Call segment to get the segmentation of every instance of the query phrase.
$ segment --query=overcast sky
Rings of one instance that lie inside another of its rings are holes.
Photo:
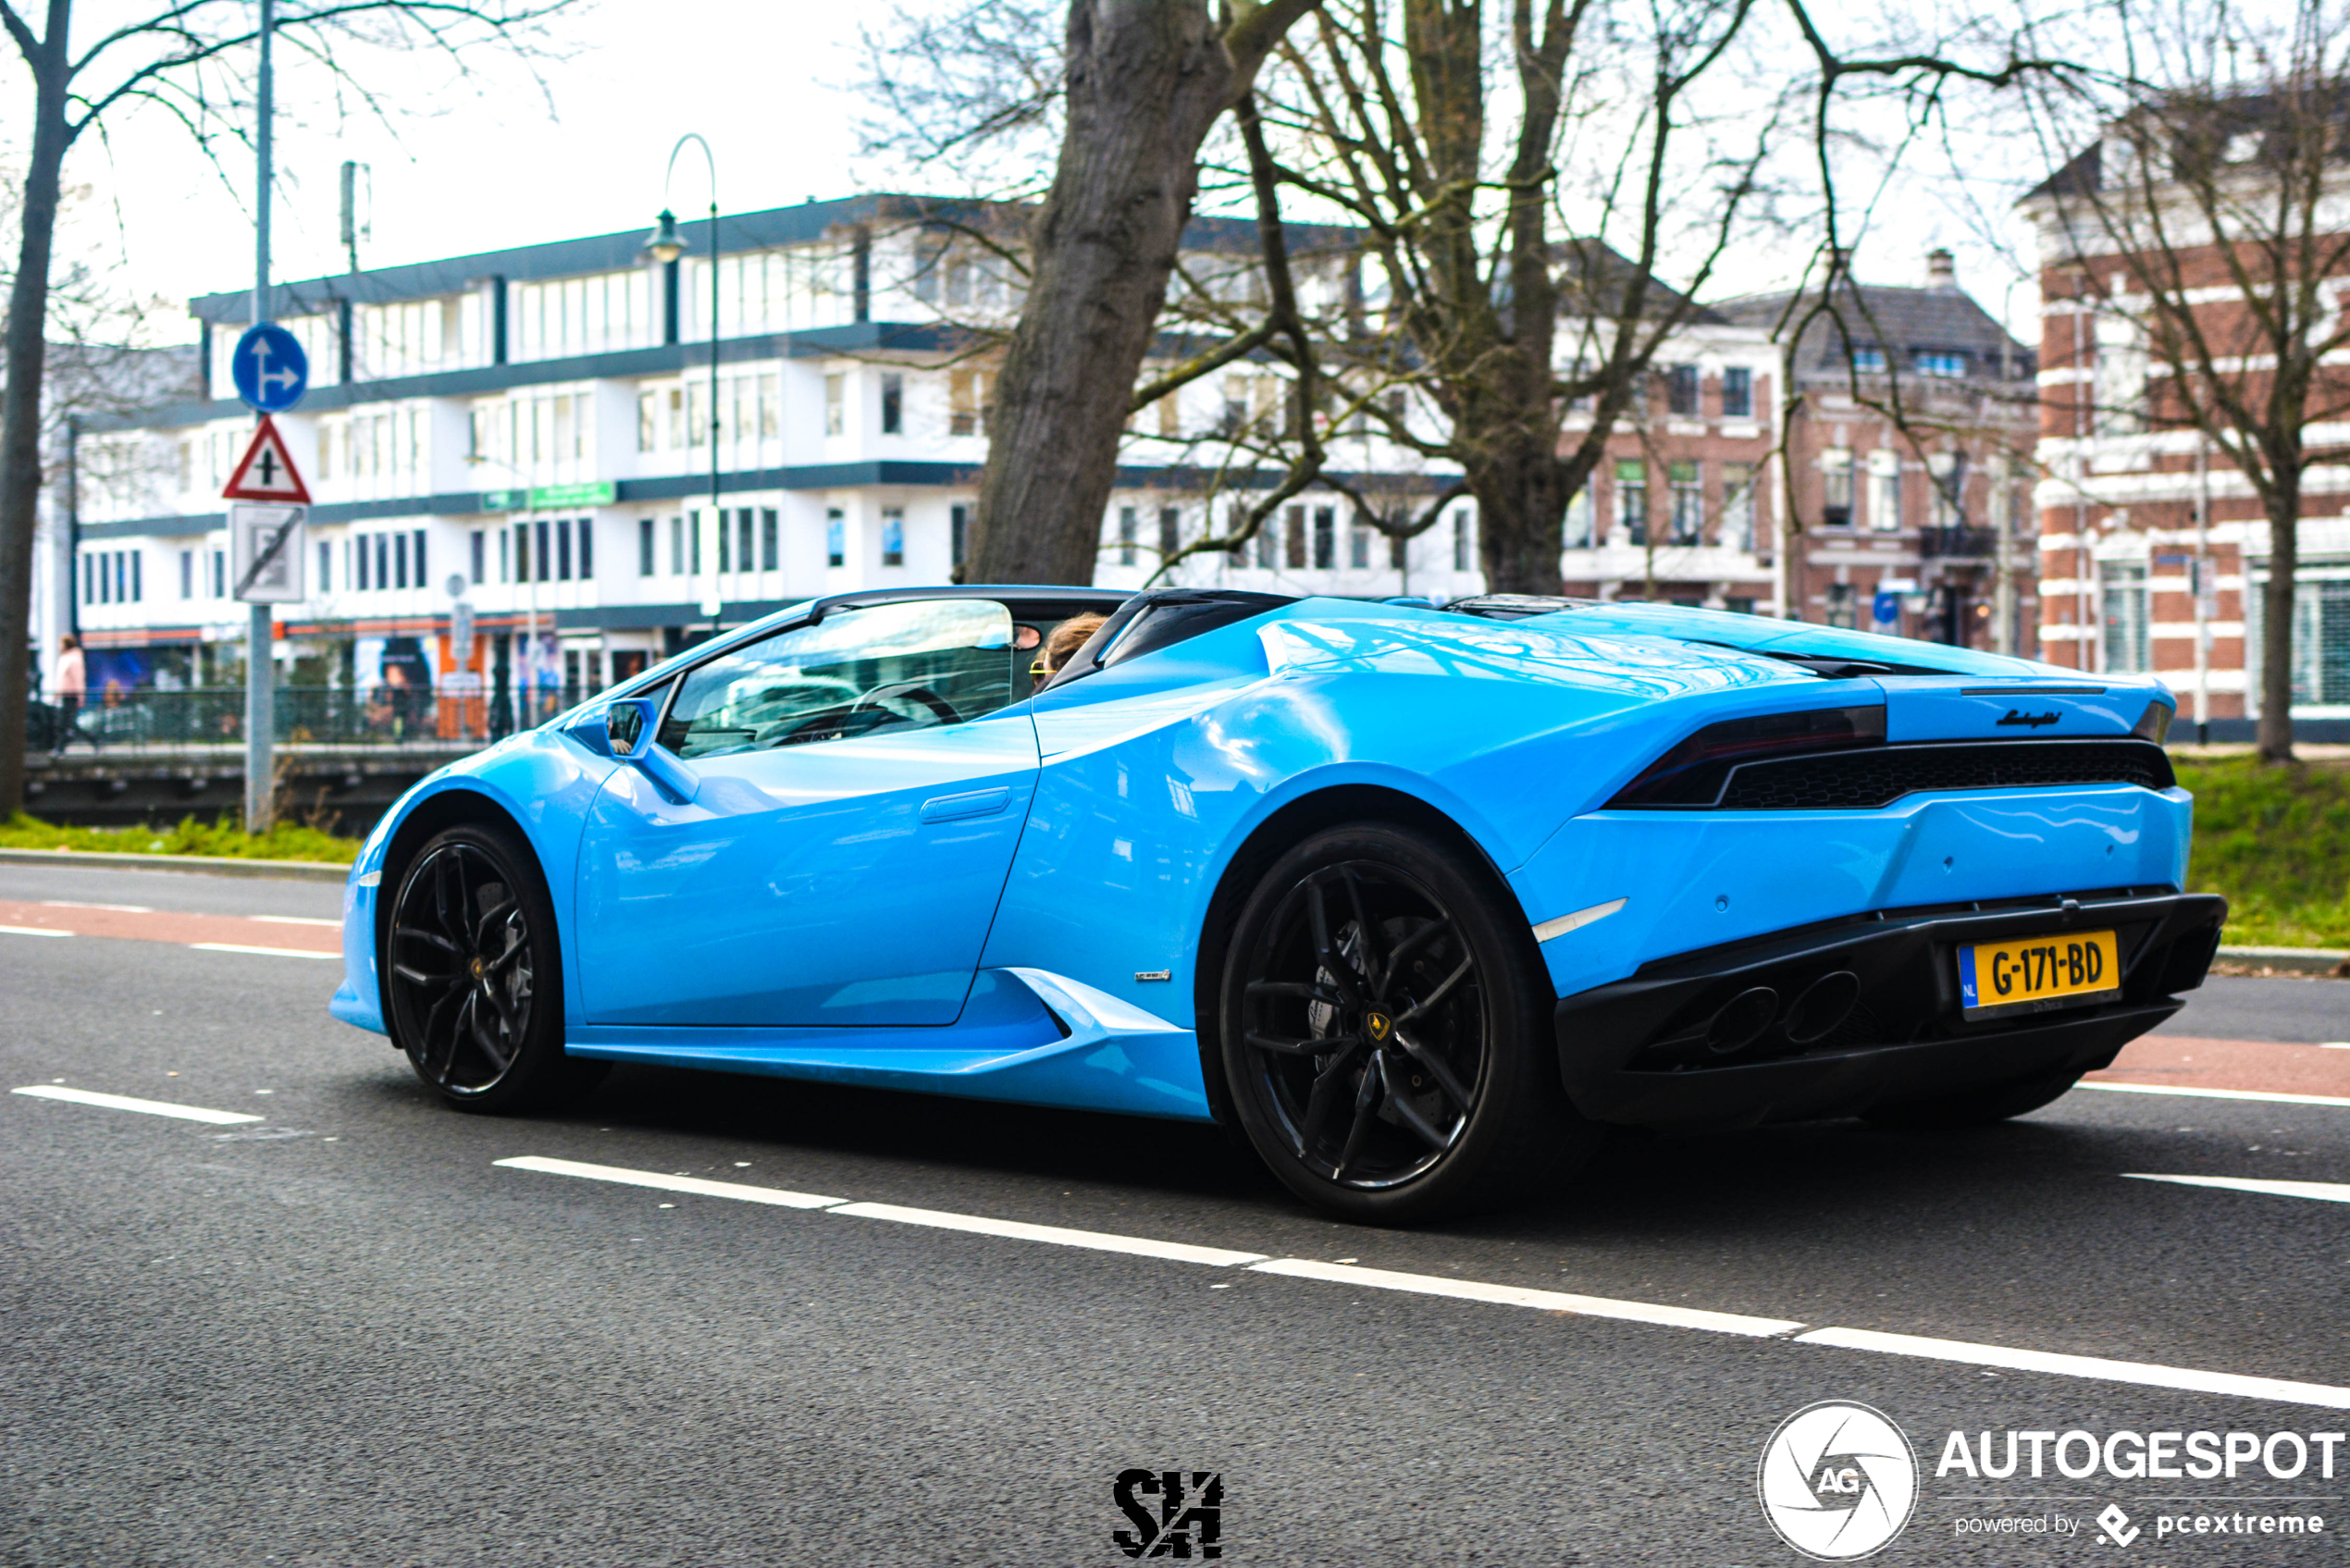
[[[854,192],[863,181],[905,185],[892,169],[859,166],[855,145],[858,18],[873,10],[858,0],[828,5],[716,0],[602,0],[564,19],[566,59],[544,64],[545,92],[512,64],[492,64],[479,89],[451,81],[443,66],[400,59],[370,72],[396,111],[392,126],[332,114],[320,68],[281,50],[274,275],[282,281],[343,270],[337,236],[339,165],[349,157],[372,167],[372,237],[361,246],[362,265],[389,265],[650,225],[663,200],[663,167],[679,135],[699,130],[716,149],[721,204],[733,213]],[[173,122],[150,113],[113,124],[110,142],[86,136],[68,162],[68,184],[89,189],[58,237],[60,259],[99,258],[116,266],[127,290],[167,302],[149,329],[152,341],[192,338],[182,302],[191,295],[251,287],[250,154],[237,147],[225,152],[232,191]],[[1996,315],[2010,297],[2005,265],[1967,242],[1964,228],[1923,188],[1879,214],[1879,226],[1862,245],[1861,275],[1875,282],[1923,282],[1923,253],[1930,243],[1956,243],[1964,281]],[[709,197],[699,155],[687,150],[670,195],[682,216],[704,210]],[[1739,290],[1779,285],[1791,258],[1755,257],[1738,269]],[[28,91],[14,62],[6,114],[18,146]],[[2016,290],[2015,316],[2026,318],[2035,301]]]

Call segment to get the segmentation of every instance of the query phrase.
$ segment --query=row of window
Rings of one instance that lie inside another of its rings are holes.
[[[1691,459],[1664,463],[1667,502],[1665,531],[1659,542],[1689,547],[1703,542],[1706,508],[1705,463]],[[1733,548],[1752,549],[1753,541],[1756,464],[1743,462],[1721,463],[1718,541]],[[1650,542],[1650,464],[1643,459],[1617,460],[1614,471],[1614,525],[1627,536],[1629,544],[1644,546]],[[1593,511],[1586,493],[1570,505],[1567,530],[1568,548],[1589,548],[1593,545]]]
[[[1964,352],[1942,350],[1918,350],[1911,354],[1911,372],[1919,377],[1948,378],[1963,378],[1969,374],[1971,356]],[[1859,374],[1884,374],[1888,368],[1886,352],[1880,347],[1861,347],[1853,349],[1851,355],[1852,369]]]
[[[1693,364],[1678,364],[1666,367],[1664,374],[1666,388],[1668,414],[1679,416],[1697,416],[1702,414],[1701,368]],[[1743,366],[1727,366],[1720,377],[1721,418],[1751,418],[1753,412],[1752,370]]]

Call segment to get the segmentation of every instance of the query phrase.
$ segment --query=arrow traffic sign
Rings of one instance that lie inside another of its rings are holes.
[[[230,357],[231,377],[241,399],[259,413],[283,412],[296,405],[305,394],[308,370],[306,354],[292,333],[272,322],[250,327],[240,338]]]
[[[272,501],[307,505],[312,500],[270,416],[264,414],[247,449],[222,492],[224,499],[254,501]]]

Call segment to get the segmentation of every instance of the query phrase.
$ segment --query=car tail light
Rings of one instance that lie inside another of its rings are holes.
[[[1706,807],[1717,801],[1732,768],[1752,760],[1884,745],[1886,736],[1886,709],[1880,705],[1779,713],[1723,722],[1702,728],[1677,744],[1629,783],[1608,803],[1612,807]]]
[[[2163,745],[2175,716],[2175,708],[2157,698],[2149,703],[2132,730],[2133,735],[2151,741],[2158,745]]]

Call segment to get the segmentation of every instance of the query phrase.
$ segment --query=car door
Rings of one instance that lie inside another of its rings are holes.
[[[1008,609],[992,600],[934,599],[847,609],[716,656],[681,675],[658,735],[699,779],[687,801],[636,768],[617,769],[594,803],[581,849],[575,947],[588,1023],[699,1026],[865,1026],[950,1024],[961,1009],[1037,783],[1038,753],[1022,676]]]

